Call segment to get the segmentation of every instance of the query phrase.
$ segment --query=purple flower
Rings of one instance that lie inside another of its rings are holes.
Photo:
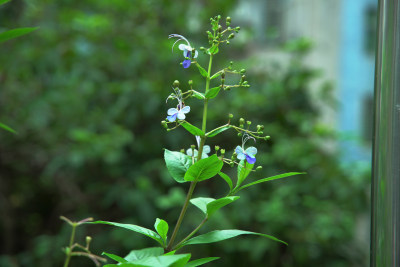
[[[181,35],[175,34],[171,34],[170,33],[169,38],[178,38],[178,40],[173,44],[172,49],[177,42],[182,41],[186,42],[186,44],[181,44],[177,47],[182,51],[183,51],[183,55],[185,59],[182,63],[182,64],[184,68],[188,68],[191,64],[192,57],[193,58],[197,58],[198,54],[198,51],[191,47],[190,43],[189,42],[186,38]],[[194,51],[194,55],[193,53]]]
[[[186,117],[186,113],[190,112],[190,106],[185,106],[182,108],[179,103],[177,107],[178,108],[172,108],[168,109],[167,114],[170,116],[167,116],[167,118],[169,122],[173,122],[177,119],[180,120],[184,120]]]
[[[248,160],[246,161],[250,164],[254,164],[256,161],[255,155],[257,154],[257,149],[254,147],[249,147],[246,149],[244,149],[244,146],[246,142],[250,139],[253,139],[255,142],[255,139],[247,134],[246,132],[243,136],[242,141],[242,146],[237,146],[235,150],[235,151],[237,154],[237,158],[240,160]]]

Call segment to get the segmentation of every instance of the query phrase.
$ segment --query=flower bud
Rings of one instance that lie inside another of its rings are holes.
[[[220,25],[218,25],[218,32],[222,32],[222,26]]]
[[[234,162],[231,162],[229,163],[230,167],[234,167]]]
[[[231,22],[231,17],[228,16],[226,19],[226,25],[229,26]]]
[[[221,149],[220,151],[221,155],[224,155],[225,153],[225,149]]]
[[[247,69],[241,69],[240,72],[240,74],[245,74],[246,70]]]
[[[218,15],[217,18],[219,21],[221,19],[221,15]]]
[[[257,132],[261,131],[261,125],[257,125],[256,128],[257,128]]]
[[[162,120],[164,121],[161,121],[161,125],[166,129],[168,129],[168,125],[167,125],[166,121]]]
[[[258,134],[261,135],[263,134],[263,131],[259,131]]]
[[[251,125],[251,121],[247,121],[247,125]]]
[[[219,146],[215,146],[215,151],[217,151],[221,148]]]
[[[86,236],[86,243],[87,247],[88,247],[92,239],[90,236]]]
[[[175,88],[179,87],[180,84],[178,80],[175,80],[173,83],[173,87]]]
[[[232,61],[230,61],[230,65],[233,65],[234,62]]]
[[[229,116],[230,120],[231,119],[233,118],[233,114],[230,113]]]
[[[266,140],[270,139],[270,136],[266,136],[265,135],[264,140]]]
[[[191,149],[195,149],[195,145],[191,145]]]
[[[242,135],[241,131],[240,134],[239,132],[237,136],[239,137],[243,136]]]
[[[239,123],[240,125],[244,125],[245,121],[244,118],[240,118]]]
[[[228,41],[226,41],[226,44],[229,45],[231,43]]]
[[[257,166],[256,171],[257,169],[257,171],[262,169],[262,166]]]
[[[238,27],[235,28],[235,32],[238,33],[240,29],[239,25]]]
[[[182,149],[179,151],[184,154],[186,152],[184,151],[186,150]]]
[[[199,49],[202,51],[205,50],[205,49],[202,45]]]
[[[233,34],[232,32],[228,37],[228,39],[233,39],[235,36],[234,32]]]
[[[193,85],[193,81],[191,80],[189,80],[188,83],[190,86]]]

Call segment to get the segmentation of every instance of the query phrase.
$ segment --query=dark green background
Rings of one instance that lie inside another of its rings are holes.
[[[39,26],[40,30],[0,45],[0,121],[14,128],[19,134],[0,131],[0,266],[61,266],[64,256],[60,249],[68,243],[70,228],[59,219],[60,214],[76,220],[91,216],[97,219],[138,224],[151,229],[157,216],[167,220],[172,228],[179,213],[188,185],[179,185],[169,176],[164,165],[162,148],[177,150],[188,147],[196,141],[182,128],[167,133],[160,125],[172,103],[165,104],[165,99],[170,94],[172,81],[178,78],[184,86],[190,78],[199,92],[205,89],[194,65],[185,71],[179,64],[182,59],[181,52],[171,53],[171,40],[166,39],[169,33],[184,34],[196,47],[208,45],[205,32],[209,27],[209,17],[220,14],[224,17],[233,10],[236,2],[221,0],[192,2],[188,1],[67,0],[53,1],[15,1],[0,7],[0,23],[2,30],[26,26]],[[243,237],[208,246],[191,247],[194,257],[218,256],[223,257],[212,266],[366,266],[368,248],[355,240],[356,224],[368,213],[369,171],[354,163],[347,169],[340,167],[339,154],[325,148],[323,144],[336,142],[336,134],[318,122],[318,111],[309,95],[310,82],[320,77],[318,70],[309,69],[301,63],[309,48],[308,41],[300,40],[286,47],[286,52],[292,54],[289,68],[273,62],[262,72],[251,71],[252,61],[245,58],[246,46],[233,44],[215,58],[215,69],[225,66],[232,58],[240,68],[249,66],[247,76],[251,87],[222,93],[210,103],[209,127],[225,123],[228,113],[233,113],[236,121],[241,116],[265,127],[265,133],[272,137],[269,142],[259,141],[256,145],[259,151],[257,159],[264,168],[249,180],[291,171],[307,171],[306,175],[268,183],[240,192],[241,199],[226,208],[212,219],[201,232],[213,229],[235,228],[271,234],[289,243],[288,247],[263,238]],[[103,251],[124,255],[131,250],[157,244],[136,234],[106,226],[84,226],[78,229],[78,239],[82,244],[87,233],[93,237],[92,248],[98,255]],[[220,178],[200,183],[194,196],[220,197],[226,193],[227,187]],[[211,146],[218,144],[230,151],[242,141],[234,132],[226,132],[209,141]],[[201,219],[201,213],[191,206],[181,232],[188,233]],[[186,102],[192,109],[187,120],[200,126],[201,104],[194,99]],[[333,105],[329,84],[321,88],[313,98],[326,105]],[[71,266],[93,266],[89,260],[73,258]],[[190,19],[201,24],[199,31],[194,31],[188,27]],[[205,66],[207,58],[200,53],[199,61]],[[235,172],[226,167],[228,173]]]

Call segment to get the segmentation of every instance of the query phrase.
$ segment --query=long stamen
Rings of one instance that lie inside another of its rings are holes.
[[[170,34],[168,38],[170,39],[171,38],[178,38],[177,42],[176,40],[172,47],[172,52],[173,50],[173,49],[176,43],[177,43],[182,40],[186,42],[189,47],[191,47],[189,42],[184,36],[177,34]]]

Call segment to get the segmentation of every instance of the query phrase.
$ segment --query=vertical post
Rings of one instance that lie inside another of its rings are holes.
[[[371,232],[371,267],[379,267],[400,266],[400,0],[379,0],[378,35],[376,55],[375,84],[375,112],[372,177],[372,209]]]

